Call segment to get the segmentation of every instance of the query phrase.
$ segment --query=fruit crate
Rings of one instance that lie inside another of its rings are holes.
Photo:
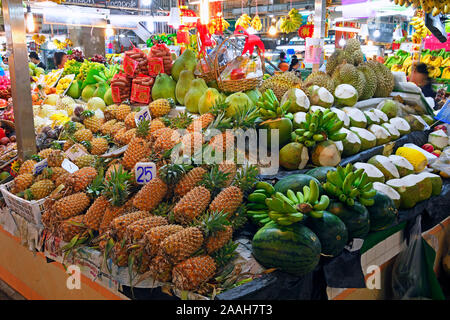
[[[21,216],[29,222],[34,224],[38,226],[42,226],[41,216],[44,211],[44,203],[46,198],[35,201],[36,200],[29,201],[21,198],[17,196],[10,192],[14,181],[11,181],[7,183],[0,185],[0,190],[3,196],[5,202],[8,208]]]

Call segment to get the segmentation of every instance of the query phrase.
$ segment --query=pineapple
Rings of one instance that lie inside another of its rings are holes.
[[[65,159],[65,155],[63,151],[59,150],[53,150],[48,156],[47,160],[49,168],[50,167],[61,167],[62,163],[64,160]]]
[[[64,169],[60,167],[46,167],[41,174],[37,176],[35,180],[38,181],[48,179],[52,180],[55,184],[55,186],[56,186],[60,185],[55,182],[62,176],[67,176],[69,173]]]
[[[123,239],[126,233],[127,227],[135,222],[150,216],[148,212],[146,211],[137,211],[131,213],[120,216],[113,219],[110,223],[111,229],[113,233],[117,238],[118,239]]]
[[[167,115],[161,118],[165,125],[169,126],[173,129],[185,129],[192,123],[193,119],[193,118],[190,114],[185,111],[182,113],[178,113],[176,117],[170,118]]]
[[[124,121],[127,129],[129,130],[130,129],[136,128],[136,124],[135,119],[136,112],[132,111],[134,112],[129,113],[126,117]]]
[[[87,227],[93,230],[99,230],[104,214],[109,205],[109,201],[106,197],[102,195],[102,196],[98,197],[89,208],[85,215],[85,219],[84,222]]]
[[[161,117],[169,113],[172,108],[173,108],[175,104],[173,100],[173,99],[168,98],[170,99],[159,99],[155,100],[149,104],[149,108],[152,118],[156,118]]]
[[[197,152],[202,151],[203,141],[204,143],[204,137],[202,133],[198,132],[193,132],[187,134],[183,136],[181,140],[182,146],[182,152],[184,156],[186,156],[190,157],[194,156]]]
[[[41,150],[38,154],[39,157],[43,159],[47,159],[50,153],[52,153],[54,149],[48,148]]]
[[[172,281],[176,287],[182,290],[193,290],[197,288],[201,285],[205,283],[213,277],[216,271],[216,265],[215,260],[211,257],[207,255],[203,255],[190,258],[176,265],[175,266],[172,271]]]
[[[91,110],[86,110],[82,112],[82,116],[84,117],[83,123],[86,129],[88,129],[94,133],[95,133],[99,132],[104,121],[104,120],[96,116],[95,117],[95,112]]]
[[[198,186],[193,189],[186,194],[176,205],[173,210],[175,220],[182,224],[187,224],[191,222],[203,212],[207,207],[210,201],[211,197],[211,192],[202,186]]]
[[[145,139],[148,133],[149,127],[149,121],[145,120],[140,122],[136,132],[136,137],[131,140],[125,153],[123,158],[122,163],[125,168],[129,170],[133,169],[137,162],[144,158],[150,154],[150,149],[146,140]]]
[[[159,281],[166,282],[170,281],[172,278],[172,273],[173,265],[165,258],[161,255],[157,255],[156,257],[151,260],[149,274],[155,279]]]
[[[155,119],[151,121],[150,126],[150,130],[149,128],[150,135],[154,136],[154,135],[157,131],[161,129],[166,128],[166,127],[163,122],[159,119]]]
[[[215,211],[218,212],[222,211],[230,215],[234,214],[241,205],[243,201],[243,193],[239,187],[233,186],[229,186],[221,191],[214,199],[209,206],[209,210],[213,212]]]
[[[125,124],[124,122],[117,122],[113,125],[112,126],[110,130],[110,133],[108,134],[113,135],[117,132],[122,129],[126,129]]]
[[[128,265],[128,253],[127,248],[124,243],[120,242],[116,242],[113,247],[112,254],[113,252],[113,257],[112,257],[115,264],[120,267],[124,267]]]
[[[95,166],[96,158],[94,155],[88,154],[86,155],[84,155],[77,158],[74,162],[79,168],[91,167]]]
[[[125,131],[123,135],[120,138],[119,142],[125,145],[129,144],[134,137],[135,139],[136,135],[137,129],[131,129],[126,131]]]
[[[96,155],[101,155],[107,152],[109,148],[109,146],[108,141],[104,138],[99,137],[97,138],[93,138],[91,142],[91,154]]]
[[[91,131],[92,130],[86,129],[81,129],[83,130],[79,130],[74,133],[73,138],[78,142],[86,141],[90,141],[93,139],[93,135]]]
[[[117,120],[115,119],[113,119],[106,122],[101,126],[100,130],[102,134],[109,135],[112,133],[111,130],[113,126],[117,123]]]
[[[34,166],[38,163],[34,160],[30,159],[31,160],[26,160],[20,167],[18,174],[20,175],[26,173],[32,174],[33,172]]]
[[[235,163],[233,162],[221,162],[223,163],[219,164],[218,170],[228,175],[225,186],[230,186],[234,179],[236,175],[237,171],[237,167]]]
[[[205,113],[193,121],[187,128],[187,132],[201,131],[205,129],[213,122],[215,118],[213,114],[209,113]]]
[[[203,178],[203,177],[207,172],[206,170],[201,167],[196,167],[187,173],[180,181],[176,186],[174,192],[177,196],[183,196],[186,194],[196,186]]]
[[[218,170],[218,165],[213,165],[211,171],[206,174],[202,177],[202,179],[199,183],[199,185],[201,185],[207,188],[211,193],[213,198],[226,186],[227,180],[229,176],[229,174]]]
[[[55,187],[53,182],[50,180],[46,179],[37,182],[31,185],[30,189],[25,190],[25,199],[30,200],[37,200],[42,199],[46,197],[51,194]]]
[[[63,147],[63,151],[66,151],[70,149],[75,143],[72,139],[67,139],[64,144]]]
[[[226,150],[233,150],[235,145],[235,137],[232,131],[231,130],[227,130],[221,134],[215,136],[211,138],[209,144],[213,149],[217,151],[221,151],[225,154]]]
[[[205,239],[205,247],[208,254],[209,254],[218,250],[228,243],[232,239],[233,229],[230,224],[230,223],[227,219],[227,213],[223,212],[215,211],[210,211],[201,218],[199,222],[200,227],[204,233]]]
[[[84,219],[84,215],[79,215],[72,217],[65,220],[60,224],[59,228],[59,232],[58,232],[60,236],[64,241],[69,242],[77,235],[82,233],[85,228],[83,223]]]
[[[111,176],[111,174],[115,171],[120,170],[118,169],[122,166],[121,165],[120,163],[114,163],[109,166],[108,169],[105,174],[105,181],[106,181],[110,180]]]
[[[220,249],[225,245],[231,240],[233,232],[233,228],[231,226],[227,226],[223,229],[225,230],[217,231],[207,238],[205,242],[205,246],[208,253],[209,254],[216,251]]]
[[[204,239],[202,231],[198,228],[194,227],[190,227],[182,230],[174,234],[167,237],[161,242],[160,247],[160,254],[170,262],[175,263],[181,262],[189,257],[194,253],[201,248]]]
[[[153,147],[157,152],[163,152],[167,151],[171,149],[180,142],[181,138],[181,137],[178,131],[168,128],[162,128],[164,129],[157,130],[155,133],[156,139],[154,144]]]
[[[128,105],[122,104],[115,108],[114,113],[116,119],[120,121],[124,121],[127,116],[127,115],[131,113],[131,107]]]
[[[84,212],[88,208],[90,204],[90,200],[86,193],[80,192],[81,193],[76,193],[65,197],[55,202],[55,207],[56,211],[60,218],[65,219],[78,215]]]
[[[174,234],[184,229],[182,226],[178,225],[171,224],[169,225],[164,225],[152,228],[147,231],[144,236],[145,248],[148,255],[152,257],[157,255],[160,245],[163,240],[169,236]]]
[[[25,173],[20,175],[19,175],[15,178],[14,179],[14,184],[13,193],[17,193],[21,192],[25,190],[31,186],[33,182],[33,175],[30,173]]]
[[[94,180],[97,175],[97,171],[94,168],[90,167],[86,167],[80,169],[68,176],[65,182],[67,186],[73,188],[73,192],[78,192],[86,189],[89,184]]]
[[[139,209],[139,210],[143,210],[150,211],[157,207],[157,206],[163,199],[166,195],[168,188],[167,184],[159,178],[154,178],[141,189],[136,195],[133,202],[133,206]]]
[[[168,222],[166,218],[158,216],[150,216],[137,221],[136,221],[126,227],[126,238],[133,243],[142,239],[146,232],[155,227],[161,226],[168,225]]]
[[[104,111],[104,117],[105,121],[109,121],[114,119],[115,117],[115,113],[114,115],[115,110],[117,107],[117,105],[113,104],[114,105],[107,106],[105,110]]]

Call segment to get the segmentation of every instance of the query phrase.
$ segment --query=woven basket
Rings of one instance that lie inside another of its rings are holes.
[[[215,64],[214,62],[216,81],[217,81],[218,87],[221,91],[228,92],[237,92],[251,90],[256,88],[261,85],[263,80],[263,76],[258,77],[249,79],[229,80],[221,80],[221,74],[223,70],[219,69],[218,58],[218,54],[215,58]],[[244,35],[231,35],[221,43],[217,52],[220,52],[221,49],[226,42],[235,37],[248,37]],[[261,60],[262,71],[263,75],[265,71],[264,58],[262,54],[258,48],[258,54]]]

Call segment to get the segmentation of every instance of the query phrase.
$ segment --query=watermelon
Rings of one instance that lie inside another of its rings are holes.
[[[342,220],[337,216],[324,210],[322,218],[314,218],[308,217],[305,222],[306,226],[310,228],[318,237],[321,243],[322,249],[321,254],[331,256],[336,256],[340,254],[346,244],[348,240],[348,232],[346,227]]]
[[[398,212],[395,205],[393,200],[388,196],[383,193],[377,191],[377,192],[374,198],[375,202],[374,205],[367,207],[369,212],[370,220],[370,231],[376,231],[383,230],[391,225],[395,222]]]
[[[309,170],[306,174],[311,176],[317,179],[319,182],[324,183],[326,182],[327,178],[327,172],[330,171],[336,171],[336,169],[335,167],[325,166],[323,167],[319,167]]]
[[[369,213],[365,206],[357,202],[351,207],[346,205],[341,202],[334,200],[332,200],[327,210],[331,213],[336,215],[343,221],[346,226],[348,231],[349,239],[358,238],[364,239],[368,235],[370,228],[369,217]]]
[[[309,175],[303,174],[291,174],[279,180],[274,186],[276,192],[280,192],[286,194],[287,190],[291,190],[295,192],[303,192],[303,186],[309,186],[310,180],[313,180],[318,183],[320,194],[324,194],[324,191],[319,181],[315,178]]]
[[[254,257],[264,266],[268,268],[277,268],[283,271],[294,275],[299,276],[309,273],[316,267],[320,260],[321,244],[317,235],[301,223],[297,223],[287,226],[279,226],[274,223],[268,223],[254,235],[252,243],[252,249]]]

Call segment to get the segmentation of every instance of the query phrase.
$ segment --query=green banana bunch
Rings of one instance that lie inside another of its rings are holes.
[[[272,220],[271,219],[268,214],[269,213],[269,209],[265,202],[266,199],[272,196],[275,192],[274,187],[270,184],[266,182],[261,181],[256,183],[254,192],[248,196],[248,201],[246,205],[246,209],[247,214],[252,221],[257,224],[264,225]]]
[[[291,135],[292,141],[302,143],[308,148],[313,147],[319,142],[327,140],[339,141],[345,139],[347,133],[339,133],[339,130],[344,126],[344,122],[338,119],[336,114],[329,109],[323,111],[319,109],[312,113],[310,112],[306,113],[306,120],[300,124],[300,128],[295,130]]]
[[[316,181],[310,180],[310,186],[304,186],[303,193],[299,192],[296,193],[289,189],[285,195],[277,191],[274,196],[265,200],[266,204],[269,209],[269,217],[278,224],[283,225],[289,225],[303,220],[304,215],[307,215],[313,218],[323,218],[323,211],[327,209],[330,202],[329,198],[325,195],[319,196],[319,187]]]
[[[292,118],[294,116],[291,114],[285,114],[289,108],[291,102],[287,101],[282,105],[280,107],[280,104],[272,89],[267,89],[262,95],[262,96],[256,104],[259,109],[260,116],[264,120],[274,119],[284,117]]]
[[[373,184],[369,180],[367,175],[364,171],[364,169],[360,169],[353,171],[353,165],[349,163],[345,168],[338,166],[336,171],[329,171],[327,174],[327,180],[323,185],[323,187],[328,194],[337,198],[342,202],[349,206],[353,206],[356,200],[366,206],[370,206],[374,204],[374,197],[377,191],[373,188]]]

